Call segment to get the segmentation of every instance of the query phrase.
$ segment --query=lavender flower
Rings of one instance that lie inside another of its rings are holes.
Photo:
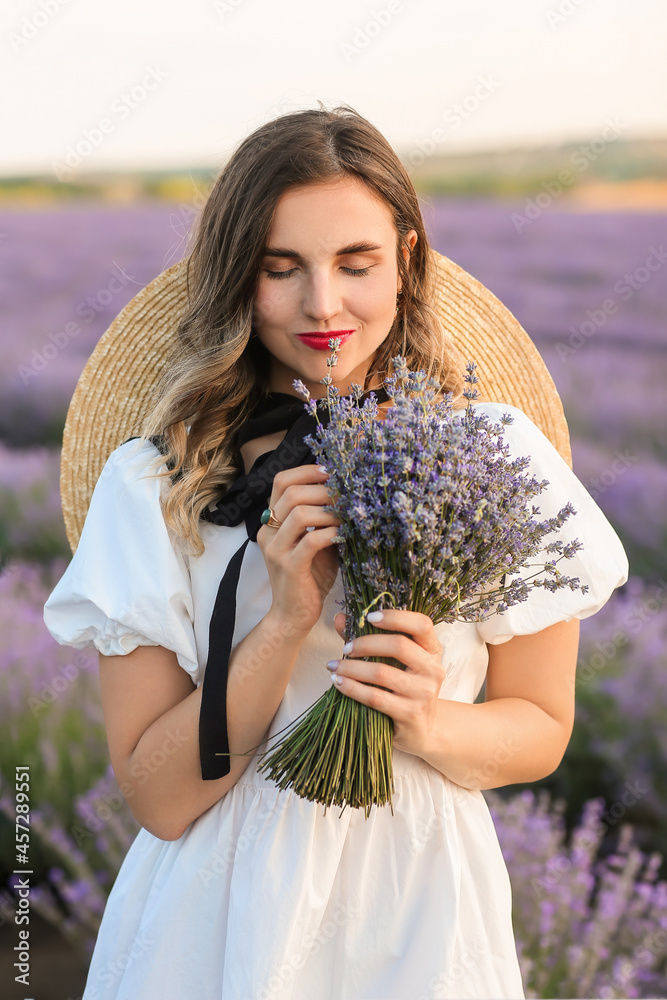
[[[575,555],[581,543],[551,541],[543,554],[556,557],[533,562],[543,549],[545,536],[557,531],[575,511],[568,502],[555,517],[537,520],[538,509],[532,502],[549,483],[525,474],[529,457],[512,458],[502,433],[513,417],[506,413],[497,424],[471,404],[477,398],[475,364],[470,361],[465,375],[467,407],[462,413],[453,408],[451,396],[439,397],[439,386],[422,371],[409,372],[404,357],[393,358],[393,375],[384,382],[393,404],[383,421],[378,419],[378,401],[373,393],[361,404],[361,387],[353,385],[351,395],[340,397],[329,374],[324,379],[329,420],[304,439],[318,461],[329,470],[330,511],[342,522],[338,529],[346,618],[346,640],[374,630],[365,617],[384,597],[386,606],[422,612],[435,622],[478,621],[526,600],[533,586],[555,591],[564,588],[588,590],[575,578],[564,575],[556,564]],[[260,765],[282,788],[293,787],[297,793],[324,804],[363,806],[368,816],[371,805],[391,803],[391,719],[331,689]],[[312,410],[312,401],[301,381],[292,383]],[[382,661],[404,668],[402,663],[386,658]],[[314,754],[311,738],[320,749]]]
[[[527,599],[533,586],[555,591],[564,587],[586,591],[588,587],[561,573],[556,563],[573,557],[582,545],[576,540],[565,545],[560,539],[543,546],[544,537],[558,530],[575,511],[568,502],[556,517],[538,521],[532,501],[549,483],[523,474],[530,461],[526,456],[512,460],[502,434],[513,418],[506,413],[497,425],[470,405],[477,396],[474,362],[468,363],[466,377],[468,406],[463,415],[452,408],[451,397],[436,402],[437,385],[426,383],[424,371],[408,372],[404,357],[393,358],[394,373],[385,383],[393,404],[384,421],[377,421],[377,402],[373,396],[359,408],[360,387],[354,386],[353,398],[326,399],[332,418],[306,439],[317,460],[330,471],[329,490],[336,498],[328,507],[342,523],[339,531],[346,593],[368,598],[350,627],[364,628],[364,607],[380,590],[390,593],[394,607],[419,609],[435,621],[478,621]],[[390,559],[372,561],[369,555],[380,550],[391,553]],[[529,563],[541,550],[558,558]],[[490,585],[504,577],[507,581],[495,587]],[[534,570],[522,577],[521,569]]]
[[[602,799],[587,800],[577,826],[566,839],[563,800],[551,801],[544,791],[538,797],[529,789],[505,801],[495,790],[483,791],[488,802],[512,882],[513,922],[526,996],[625,998],[664,996],[667,985],[663,943],[667,926],[667,883],[657,880],[660,854],[645,854],[634,846],[631,826],[622,826],[614,852],[603,859],[598,851],[604,831]]]

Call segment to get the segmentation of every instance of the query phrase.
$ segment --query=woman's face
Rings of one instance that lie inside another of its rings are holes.
[[[291,187],[278,200],[259,279],[252,320],[258,338],[271,354],[270,390],[295,394],[292,381],[300,378],[316,399],[327,393],[320,380],[327,375],[328,339],[334,335],[342,338],[337,365],[330,370],[334,385],[345,395],[351,383],[363,384],[373,356],[389,333],[394,320],[400,281],[396,258],[397,233],[388,205],[376,197],[360,179],[347,175],[341,179]],[[406,238],[411,251],[418,237],[413,229]]]

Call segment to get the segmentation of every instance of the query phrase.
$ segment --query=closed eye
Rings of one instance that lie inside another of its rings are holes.
[[[295,267],[287,270],[277,271],[265,270],[267,277],[274,279],[281,279],[289,276],[297,270]],[[341,270],[353,276],[362,276],[367,275],[370,271],[370,267],[356,269],[345,267]]]

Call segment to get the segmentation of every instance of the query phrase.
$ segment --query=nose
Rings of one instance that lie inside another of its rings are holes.
[[[304,314],[320,322],[325,321],[339,314],[342,309],[342,302],[340,290],[334,277],[328,272],[323,269],[314,268],[307,276],[303,286],[303,292],[302,307]]]

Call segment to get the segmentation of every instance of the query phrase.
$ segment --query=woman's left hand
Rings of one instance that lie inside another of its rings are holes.
[[[394,745],[396,749],[421,756],[428,746],[435,722],[438,697],[446,673],[442,663],[443,646],[436,637],[433,623],[427,615],[406,610],[384,609],[382,621],[372,624],[388,632],[359,636],[352,641],[352,649],[330,669],[340,681],[336,685],[342,693],[391,717],[394,724]],[[359,658],[365,656],[390,657],[406,665],[406,670],[380,662],[370,662]],[[336,630],[344,637],[345,615],[339,612],[334,619]],[[392,632],[409,634],[412,638]]]

